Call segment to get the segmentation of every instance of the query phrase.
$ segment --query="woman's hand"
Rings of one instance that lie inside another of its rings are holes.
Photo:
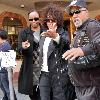
[[[22,47],[23,49],[27,49],[30,45],[30,43],[28,41],[28,40],[24,42],[22,42]]]
[[[57,37],[58,33],[56,32],[57,28],[56,23],[54,23],[53,22],[52,27],[48,28],[50,29],[48,30],[47,31],[42,33],[41,35],[47,37],[51,37],[49,38],[55,39]]]

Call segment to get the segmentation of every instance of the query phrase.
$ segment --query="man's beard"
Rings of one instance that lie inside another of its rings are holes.
[[[78,18],[75,18],[73,21],[76,28],[80,27],[82,24],[82,20]]]
[[[38,28],[39,24],[35,24],[30,26],[33,28]]]

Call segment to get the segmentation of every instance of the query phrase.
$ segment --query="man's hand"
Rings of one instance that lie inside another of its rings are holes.
[[[84,53],[81,48],[73,48],[71,49],[66,51],[62,56],[62,58],[66,58],[64,59],[66,60],[70,59],[71,61],[80,56],[84,56]]]
[[[26,49],[30,46],[30,42],[29,44],[28,40],[24,42],[22,42],[22,48]]]

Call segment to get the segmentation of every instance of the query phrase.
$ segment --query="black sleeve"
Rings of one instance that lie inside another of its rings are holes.
[[[59,49],[60,47],[60,51],[61,49],[63,53],[67,50],[69,50],[69,36],[67,31],[62,31],[62,33],[59,33],[60,37],[59,44],[54,41],[54,43]]]
[[[22,46],[22,42],[26,41],[28,37],[27,34],[27,29],[22,29],[19,34],[18,37],[18,52],[23,55],[29,55],[31,48],[32,47],[26,48],[28,49],[23,49]]]
[[[91,52],[100,53],[100,23],[95,21],[91,22],[90,22],[87,28],[87,32],[91,42],[86,45],[87,46],[81,47],[85,55],[87,55],[91,53]]]
[[[85,70],[90,68],[94,68],[100,66],[100,24],[99,23],[94,21],[95,22],[91,22],[89,25],[87,30],[88,32],[87,31],[90,41],[86,46],[82,47],[81,47],[84,52],[85,56],[86,57],[84,57],[75,61],[78,61],[74,63],[74,64],[78,71],[79,70]],[[80,63],[84,61],[87,63]]]

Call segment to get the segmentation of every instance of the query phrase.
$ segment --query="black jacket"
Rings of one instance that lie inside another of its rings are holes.
[[[50,81],[52,85],[50,86],[53,87],[60,87],[58,86],[62,87],[62,89],[63,93],[61,93],[66,95],[60,99],[65,100],[64,98],[66,98],[66,100],[74,100],[75,98],[75,93],[74,88],[70,81],[68,74],[68,66],[67,68],[68,62],[64,59],[62,59],[62,57],[63,53],[67,50],[69,50],[69,39],[68,32],[67,32],[62,28],[58,28],[57,30],[57,34],[58,32],[60,36],[60,40],[58,45],[53,39],[51,40],[49,45],[48,48],[47,56],[48,62],[47,62],[50,75]],[[40,63],[42,66],[43,60],[42,62],[43,53],[42,55],[43,51],[43,46],[42,46],[44,42],[45,38],[43,37],[42,36],[40,44],[41,42],[42,44],[40,49],[41,53]],[[60,91],[56,90],[58,91],[56,92],[62,92]],[[61,85],[58,85],[59,84]]]
[[[20,69],[18,81],[18,91],[23,94],[28,94],[26,95],[34,93],[33,92],[33,85],[38,85],[39,80],[37,80],[37,78],[39,79],[40,72],[40,68],[35,66],[33,66],[33,61],[34,63],[33,58],[33,51],[36,47],[38,45],[34,40],[33,32],[34,33],[31,29],[30,31],[30,28],[25,28],[24,30],[23,28],[19,34],[18,41],[18,49],[21,54],[22,54],[23,58],[22,64]],[[27,49],[23,49],[22,46],[22,42],[28,40],[30,43],[30,47]],[[41,29],[40,34],[42,31]],[[33,73],[34,71],[35,75]],[[34,83],[36,84],[33,84]]]
[[[76,48],[81,46],[79,45],[78,47],[78,43],[80,35],[85,32],[89,38],[89,40],[92,42],[86,41],[83,43],[81,47],[85,55],[87,55],[91,54],[95,52],[95,54],[100,55],[100,23],[98,21],[90,19],[87,20],[87,21],[83,23],[83,25],[76,30],[76,37],[74,38],[74,42],[73,47]],[[88,68],[84,68],[85,70],[77,70],[73,64],[69,63],[69,75],[73,84],[76,86],[83,86],[81,87],[88,86],[100,86],[100,65],[95,67],[92,65]],[[81,69],[81,65],[80,68]]]
[[[62,61],[63,62],[62,65],[63,65],[62,68],[65,64],[65,68],[67,64],[66,62],[68,61],[64,61],[66,60],[62,59],[62,55],[65,51],[69,49],[69,40],[68,33],[62,28],[58,28],[57,31],[58,32],[60,36],[60,41],[58,45],[55,41],[51,40],[50,44],[49,44],[47,56],[48,60],[48,64],[49,70],[53,70],[54,68],[55,67],[59,65],[58,63],[56,66],[53,66],[53,62],[55,64],[56,63],[54,59],[53,61],[53,57],[55,59],[54,55],[55,56],[54,54],[56,53],[57,55],[57,57],[56,57],[59,62]],[[40,66],[42,66],[43,61],[42,63],[43,58],[42,60],[43,54],[43,46],[45,39],[45,37],[41,37],[40,44]]]

